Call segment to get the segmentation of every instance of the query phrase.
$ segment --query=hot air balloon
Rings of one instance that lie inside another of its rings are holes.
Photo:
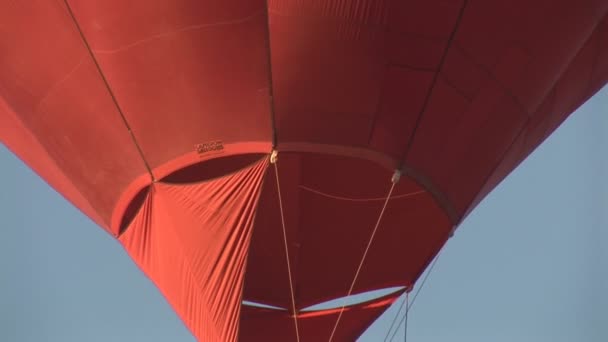
[[[608,82],[608,0],[504,1],[309,0],[152,0],[142,1],[40,0],[1,3],[0,21],[0,138],[4,144],[61,194],[118,241],[163,294],[195,337],[202,341],[354,341],[401,293],[411,291],[424,270],[472,209],[579,106]],[[345,296],[394,287],[401,289],[361,303],[325,310],[305,310],[313,305]]]

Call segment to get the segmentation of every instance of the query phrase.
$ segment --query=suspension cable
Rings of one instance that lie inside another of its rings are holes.
[[[404,342],[407,342],[407,338],[408,320],[408,316],[409,310],[406,310],[405,314],[405,318],[404,337]],[[410,307],[409,306],[409,292],[406,292],[406,299],[405,297],[406,306]]]
[[[348,292],[346,296],[347,297],[351,295],[357,280],[372,243],[390,199],[395,186],[399,180],[400,176],[400,171],[396,170],[392,178],[392,184],[384,202],[383,206],[367,244],[367,245],[356,271]],[[335,323],[331,334],[329,338],[329,342],[332,341],[337,329],[339,323],[344,311],[346,304],[344,303],[341,307],[337,318]]]
[[[406,326],[405,327],[407,334],[407,321],[409,312],[413,306],[417,298],[420,293],[438,261],[443,250],[444,249],[440,249],[429,268],[424,277],[419,288],[416,291],[411,302],[409,302],[409,294],[410,293],[406,292],[406,298],[401,304],[390,326],[384,339],[384,342],[393,340],[401,325],[405,322]],[[395,330],[391,336],[389,340],[388,337],[402,310],[404,306],[406,307],[405,311],[405,315],[399,322]]]
[[[290,261],[286,228],[283,206],[281,193],[280,186],[280,182],[278,169],[277,162],[277,151],[275,150],[271,153],[270,161],[274,166],[277,189],[282,227],[283,238],[284,244],[287,267],[289,280],[292,308],[297,342],[301,341],[300,340],[298,323],[296,307],[294,289]]]
[[[401,303],[394,318],[393,319],[385,337],[383,341],[385,342],[388,341],[388,338],[398,318],[401,313],[402,309],[403,309],[404,305],[409,308],[409,303],[406,303],[406,300],[405,300],[401,302]],[[391,335],[391,340],[394,335],[395,334]],[[407,294],[407,289],[406,291],[406,296]],[[406,312],[407,314],[407,310],[406,308]]]

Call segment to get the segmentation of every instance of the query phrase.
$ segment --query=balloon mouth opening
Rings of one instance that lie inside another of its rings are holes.
[[[341,297],[303,308],[301,312],[305,313],[323,310],[329,310],[340,309],[343,307],[348,307],[368,303],[372,303],[386,297],[397,295],[405,291],[405,286],[395,286],[397,287],[392,287],[373,290]]]
[[[264,153],[246,153],[219,157],[200,161],[180,168],[170,173],[158,181],[160,183],[179,185],[195,184],[208,181],[235,173],[255,163],[268,155]],[[118,233],[119,236],[126,231],[146,200],[147,196],[151,189],[151,185],[147,185],[138,191],[132,198],[126,207],[122,215]]]
[[[270,310],[283,311],[288,311],[288,309],[280,307],[262,303],[257,302],[253,301],[243,300],[242,303],[243,306],[258,308]]]
[[[396,287],[384,288],[351,295],[339,298],[304,308],[299,310],[297,314],[297,318],[308,318],[335,314],[341,311],[348,311],[355,307],[371,308],[388,306],[394,303],[405,292],[406,288],[401,285]],[[292,318],[294,314],[289,312],[289,309],[252,301],[243,300],[242,305],[244,310],[262,310],[267,312],[271,312],[287,314]]]

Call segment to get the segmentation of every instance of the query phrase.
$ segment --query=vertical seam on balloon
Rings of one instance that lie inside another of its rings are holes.
[[[272,67],[272,61],[270,25],[270,15],[269,0],[265,0],[266,28],[266,40],[267,62],[268,82],[269,104],[271,131],[272,148],[275,149],[278,144],[275,109],[274,100],[273,78]]]
[[[384,67],[383,73],[382,82],[380,86],[380,94],[378,95],[378,99],[376,104],[374,113],[372,114],[371,123],[369,129],[367,141],[367,145],[370,146],[373,137],[376,124],[379,115],[381,110],[383,101],[385,97],[385,94],[387,85],[389,69],[390,65],[387,63]]]
[[[367,141],[367,147],[371,144],[375,129],[377,120],[381,110],[383,101],[385,97],[386,88],[389,76],[389,69],[391,66],[391,64],[388,56],[387,55],[384,67],[382,82],[380,86],[381,87],[374,113],[372,114],[371,123],[369,129]],[[384,7],[383,15],[385,22],[384,32],[385,42],[389,31],[389,22],[390,12],[389,14],[390,3]]]
[[[465,10],[467,6],[468,0],[464,0],[453,29],[450,35],[438,66],[437,68],[421,109],[417,117],[409,140],[406,147],[404,154],[400,161],[400,168],[402,167],[408,155],[423,117],[425,113],[438,80],[440,74],[457,32],[463,17]]]
[[[146,159],[142,149],[137,140],[124,114],[124,113],[117,100],[114,93],[111,88],[108,81],[103,72],[100,65],[95,56],[72,10],[67,0],[63,0],[71,18],[76,27],[79,34],[104,84],[124,124],[127,129],[132,141],[134,144],[151,178],[152,182],[155,182],[155,177],[150,166],[150,165]]]

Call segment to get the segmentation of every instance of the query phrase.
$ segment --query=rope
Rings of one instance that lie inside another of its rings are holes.
[[[438,261],[440,256],[443,249],[440,249],[433,261],[428,271],[422,281],[420,286],[415,293],[411,303],[409,301],[409,294],[410,293],[406,292],[406,299],[401,304],[391,324],[384,339],[384,342],[389,341],[392,341],[395,336],[401,325],[405,320],[405,328],[407,334],[407,321],[409,312],[413,306],[417,298],[420,293]],[[395,330],[391,336],[390,340],[388,338],[392,329],[398,318],[405,304],[406,308],[405,315],[400,321]]]
[[[404,301],[402,301],[394,318],[391,324],[383,341],[385,342],[388,341],[388,337],[394,326],[394,325],[397,321],[397,319],[399,316],[403,307],[406,303],[405,299]],[[391,340],[394,335],[394,334],[391,336]],[[409,309],[409,302],[407,306]],[[406,294],[407,296],[407,292],[406,290]],[[406,312],[407,314],[407,309]]]
[[[359,264],[353,280],[351,284],[348,292],[347,297],[351,295],[360,272],[379,226],[391,196],[399,177],[397,172],[394,177],[393,175],[392,185],[385,200],[381,211],[371,235],[361,260]],[[333,328],[332,332],[330,336],[329,341],[330,342],[332,341],[345,308],[346,304],[342,304],[340,311]]]
[[[271,162],[274,166],[275,175],[277,187],[277,191],[279,202],[281,221],[282,225],[283,239],[284,243],[288,274],[293,314],[295,331],[296,333],[297,342],[301,341],[300,340],[298,324],[296,307],[294,289],[291,270],[289,254],[285,220],[280,187],[280,182],[277,163],[276,164],[277,158],[276,151],[273,151],[273,153],[271,156]]]
[[[407,342],[407,336],[408,320],[408,316],[409,310],[406,310],[405,314],[405,318],[404,337],[404,342]],[[408,303],[408,304],[405,305],[409,307],[409,305],[409,292],[406,292],[406,297],[405,302]]]

